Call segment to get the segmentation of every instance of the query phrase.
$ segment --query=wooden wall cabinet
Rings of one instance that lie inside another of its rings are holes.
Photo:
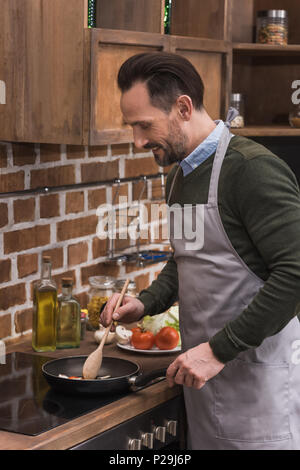
[[[0,18],[0,80],[5,83],[6,91],[5,104],[0,104],[0,140],[45,143],[85,144],[92,145],[132,141],[132,132],[130,128],[123,126],[119,105],[120,94],[116,82],[118,69],[125,59],[138,52],[161,50],[178,52],[190,58],[202,74],[207,90],[206,105],[214,117],[218,118],[228,95],[228,84],[224,76],[226,69],[228,50],[223,37],[213,38],[204,31],[202,39],[163,35],[164,0],[98,0],[97,5],[99,11],[97,28],[87,29],[87,0],[0,0],[0,8],[3,13]],[[211,75],[215,82],[215,91],[212,84]]]
[[[181,54],[190,59],[203,77],[205,88],[205,106],[214,119],[225,117],[231,90],[244,93],[246,97],[246,123],[251,126],[236,132],[263,136],[275,132],[276,116],[281,115],[284,122],[290,101],[289,88],[291,80],[300,79],[300,36],[297,15],[298,0],[286,0],[284,8],[288,9],[291,18],[290,27],[290,45],[284,48],[252,44],[253,28],[257,9],[280,8],[278,0],[172,0],[171,35],[163,35],[164,0],[98,0],[97,28],[87,28],[87,0],[0,0],[0,83],[2,92],[0,98],[0,140],[13,141],[94,145],[132,141],[132,130],[123,125],[119,105],[120,95],[116,81],[118,69],[125,59],[138,52],[162,50]],[[300,135],[300,131],[277,122],[284,135]],[[266,81],[271,72],[272,80]]]

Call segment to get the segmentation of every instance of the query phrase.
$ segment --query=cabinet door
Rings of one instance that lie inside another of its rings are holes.
[[[225,40],[227,35],[227,22],[228,0],[172,0],[171,13],[171,27],[170,34],[175,35],[186,36],[221,40]]]
[[[205,40],[190,38],[184,38],[176,37],[172,42],[171,51],[181,55],[188,59],[194,66],[202,78],[204,85],[204,105],[208,113],[212,119],[225,119],[227,110],[230,92],[231,56],[230,46],[226,43],[222,41],[212,40],[207,39]]]
[[[96,28],[101,28],[127,30],[144,32],[163,33],[164,6],[165,0],[97,0]]]
[[[131,142],[133,139],[131,127],[123,125],[120,107],[120,92],[117,85],[117,77],[119,69],[123,62],[132,56],[138,53],[165,50],[168,46],[168,37],[158,34],[130,32],[109,30],[100,30],[96,29],[91,32],[92,39],[91,44],[91,107],[90,130],[90,145],[103,144],[107,144],[113,142]]]
[[[0,79],[6,90],[5,104],[0,104],[0,140],[54,143],[65,143],[82,144],[82,124],[84,65],[84,22],[86,14],[86,0],[0,0]]]

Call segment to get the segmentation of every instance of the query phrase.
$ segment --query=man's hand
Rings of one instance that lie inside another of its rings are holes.
[[[207,381],[216,375],[223,369],[225,365],[216,359],[208,342],[187,350],[185,353],[178,356],[174,362],[168,367],[166,376],[168,385],[172,387],[175,383],[198,389],[202,388]]]
[[[114,311],[120,294],[115,293],[108,299],[107,303],[100,316],[100,321],[104,326],[108,326],[112,320],[120,320],[123,322],[128,323],[138,321],[142,316],[144,312],[144,304],[138,299],[131,296],[125,295],[122,304],[114,314]]]

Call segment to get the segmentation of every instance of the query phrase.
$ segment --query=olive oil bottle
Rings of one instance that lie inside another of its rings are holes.
[[[33,314],[32,339],[32,346],[34,350],[38,352],[53,351],[56,349],[57,308],[57,289],[55,283],[51,278],[51,262],[50,257],[43,256],[42,261],[41,279],[34,285]]]
[[[62,278],[62,294],[58,296],[58,310],[57,333],[56,347],[59,349],[72,348],[76,348],[80,346],[81,326],[81,310],[80,305],[72,295],[73,280],[69,278]]]

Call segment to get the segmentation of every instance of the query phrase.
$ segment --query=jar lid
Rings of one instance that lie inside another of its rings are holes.
[[[62,278],[62,286],[73,286],[73,279],[71,278]]]
[[[121,290],[123,287],[126,281],[125,279],[118,279],[116,282],[116,288],[117,290]],[[127,289],[129,291],[136,290],[136,283],[132,280],[130,280]]]
[[[286,10],[262,10],[257,12],[257,16],[259,17],[278,18],[283,19],[287,18],[288,14]]]
[[[104,289],[114,288],[115,284],[115,280],[113,277],[107,276],[91,276],[93,277],[89,277],[89,282],[92,287]]]
[[[231,101],[242,101],[243,99],[243,95],[240,93],[232,93],[231,96]]]

